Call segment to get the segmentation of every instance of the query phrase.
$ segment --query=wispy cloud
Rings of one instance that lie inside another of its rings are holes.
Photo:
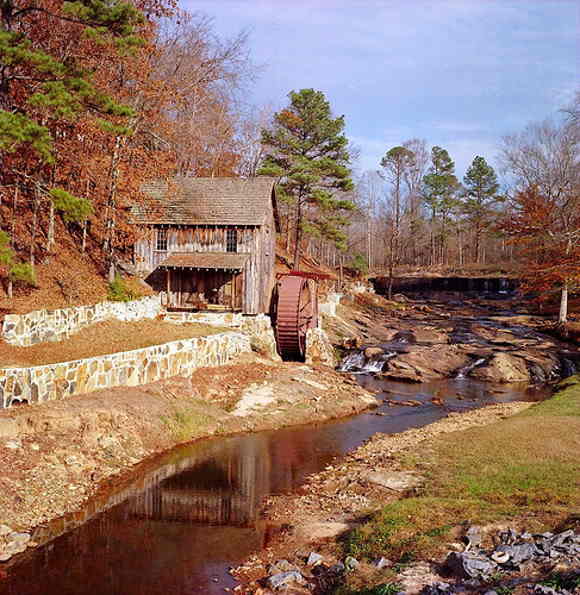
[[[251,43],[256,62],[268,64],[250,100],[282,106],[290,89],[313,87],[325,92],[337,113],[346,115],[348,136],[361,146],[361,166],[373,168],[384,151],[408,138],[419,137],[448,148],[462,170],[477,153],[491,160],[500,136],[524,126],[528,121],[542,119],[569,102],[578,85],[580,71],[578,67],[580,11],[576,0],[382,0],[296,0],[292,3],[276,0],[189,0],[188,8],[214,15],[216,30],[228,36],[244,28],[251,30]]]

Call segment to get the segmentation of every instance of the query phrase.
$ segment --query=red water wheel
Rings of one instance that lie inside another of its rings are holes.
[[[278,351],[284,360],[304,360],[306,347],[306,337],[307,329],[317,326],[317,306],[316,285],[313,281],[298,275],[285,275],[278,280],[275,316],[275,329]]]

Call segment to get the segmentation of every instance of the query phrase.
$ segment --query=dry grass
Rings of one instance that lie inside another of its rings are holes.
[[[214,334],[228,330],[223,328],[201,324],[178,325],[156,320],[131,322],[108,321],[95,324],[80,331],[64,341],[43,343],[29,347],[16,347],[0,341],[0,367],[24,367],[75,360],[107,354],[133,350],[177,340]]]
[[[421,495],[392,503],[371,517],[365,525],[348,536],[345,545],[348,552],[354,555],[371,557],[383,555],[403,563],[440,554],[449,542],[456,539],[457,527],[501,521],[531,529],[552,528],[580,509],[580,376],[574,381],[568,381],[555,397],[511,418],[486,426],[442,436],[435,441],[428,456],[415,463],[415,467],[427,476],[427,483]]]

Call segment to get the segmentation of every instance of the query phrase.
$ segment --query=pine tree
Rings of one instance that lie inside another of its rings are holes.
[[[144,21],[143,13],[131,3],[120,0],[76,0],[59,3],[37,0],[24,8],[14,0],[0,0],[0,7],[0,158],[11,157],[13,164],[16,158],[24,165],[21,171],[14,171],[14,175],[23,177],[34,190],[34,210],[30,262],[34,265],[34,247],[40,202],[50,204],[50,218],[47,248],[51,248],[54,238],[54,209],[61,211],[66,222],[85,219],[92,209],[88,200],[76,197],[63,189],[51,188],[59,156],[55,150],[56,136],[60,142],[66,137],[66,127],[87,114],[107,133],[117,135],[130,133],[124,121],[135,112],[127,106],[117,102],[93,81],[94,75],[87,66],[86,56],[107,46],[115,54],[126,54],[144,43],[136,33]],[[65,37],[70,44],[63,50],[62,41]],[[43,35],[44,29],[51,34]]]
[[[339,249],[345,249],[346,245],[343,228],[346,223],[345,213],[355,208],[353,202],[342,197],[341,193],[351,190],[353,186],[348,166],[350,157],[347,148],[348,141],[344,135],[344,116],[333,118],[329,102],[322,92],[311,89],[303,89],[297,92],[289,92],[290,105],[274,115],[273,128],[262,130],[262,142],[268,151],[258,175],[269,175],[279,178],[279,192],[281,197],[295,206],[295,245],[293,265],[296,270],[299,266],[302,236],[308,234],[333,241]]]
[[[474,262],[481,263],[481,237],[483,232],[489,225],[494,205],[502,200],[497,194],[499,187],[494,169],[488,165],[485,159],[477,155],[468,169],[464,178],[465,195],[461,207],[474,233]]]
[[[431,215],[431,265],[437,262],[435,235],[435,228],[439,217],[440,231],[439,261],[444,262],[446,241],[451,214],[457,206],[458,202],[455,196],[459,183],[455,175],[455,165],[446,150],[435,145],[431,152],[431,160],[432,164],[427,174],[423,179],[423,201],[430,211]]]

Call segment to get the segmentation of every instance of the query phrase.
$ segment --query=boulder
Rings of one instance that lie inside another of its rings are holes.
[[[530,375],[525,360],[510,354],[501,352],[503,353],[497,353],[490,359],[486,365],[477,368],[472,371],[471,376],[486,381],[499,383],[522,382],[530,382]]]
[[[414,335],[417,342],[431,345],[438,344],[444,344],[449,343],[449,339],[448,335],[445,331],[429,326],[419,327],[413,330]]]
[[[468,552],[451,552],[445,560],[445,565],[453,575],[463,579],[486,579],[497,570],[496,564],[483,555],[480,555]]]
[[[383,349],[379,347],[368,347],[364,350],[364,354],[367,359],[369,359],[372,357],[381,355],[385,353]]]
[[[423,482],[422,478],[410,472],[399,471],[383,471],[377,470],[375,471],[369,472],[365,479],[369,482],[394,491],[402,492],[412,488],[419,487]]]
[[[469,356],[459,347],[455,345],[439,345],[435,346],[413,346],[408,353],[400,354],[389,361],[388,367],[384,375],[393,379],[420,382],[452,376],[456,371],[467,364],[470,360]]]

